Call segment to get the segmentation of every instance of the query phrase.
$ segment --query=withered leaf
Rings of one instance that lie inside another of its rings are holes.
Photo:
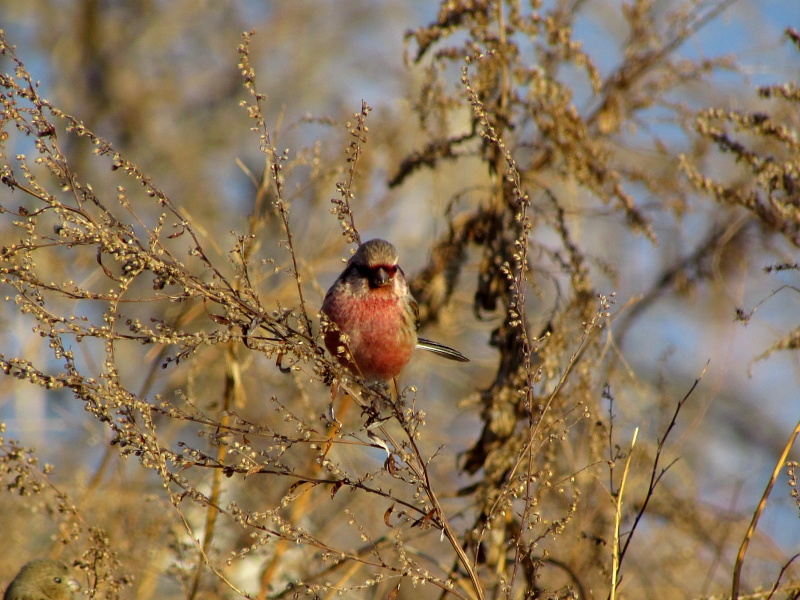
[[[435,509],[431,509],[425,516],[419,519],[412,524],[412,528],[416,527],[420,527],[424,529],[429,527],[433,518],[435,514]]]
[[[330,493],[331,497],[333,500],[335,496],[339,490],[343,485],[343,481],[339,480],[333,485]]]
[[[230,320],[224,316],[218,315],[211,313],[207,313],[210,319],[216,323],[222,325],[230,325]]]
[[[289,489],[287,490],[286,495],[292,494],[296,489],[305,484],[307,484],[311,482],[303,481],[298,481],[291,485]]]
[[[393,528],[393,526],[390,522],[390,518],[393,512],[396,502],[393,502],[391,506],[385,511],[384,516],[384,523],[385,523],[387,527]]]
[[[394,459],[394,455],[389,455],[385,462],[385,467],[391,476],[396,477],[397,475],[397,467]]]
[[[400,583],[398,583],[396,587],[391,591],[387,597],[387,600],[394,600],[398,597],[400,588]]]

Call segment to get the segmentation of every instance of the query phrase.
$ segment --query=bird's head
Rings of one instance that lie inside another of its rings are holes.
[[[373,239],[362,244],[350,260],[349,264],[359,275],[367,281],[371,289],[381,288],[390,285],[398,274],[403,274],[398,264],[398,255],[393,245],[381,239]]]

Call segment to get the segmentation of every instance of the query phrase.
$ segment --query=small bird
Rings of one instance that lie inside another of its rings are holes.
[[[74,600],[73,591],[74,581],[70,579],[68,567],[63,563],[49,559],[36,559],[24,565],[5,591],[3,600]]]
[[[422,348],[449,359],[464,362],[470,360],[450,347],[416,336],[419,325],[418,306],[410,292],[402,270],[399,266],[397,252],[393,245],[381,239],[374,239],[361,244],[343,271],[326,294],[321,310],[325,319],[336,326],[325,333],[324,341],[327,348],[348,369],[362,376],[367,382],[388,381],[397,376],[410,359],[414,348]],[[342,334],[347,336],[345,344]]]

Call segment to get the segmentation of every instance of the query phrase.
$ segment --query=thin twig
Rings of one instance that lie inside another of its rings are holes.
[[[766,506],[766,503],[776,480],[781,471],[789,453],[800,431],[800,420],[796,425],[786,444],[780,457],[776,464],[772,474],[759,503],[754,513],[737,555],[734,570],[731,597],[732,600],[738,600],[739,596],[741,573],[744,561],[744,557],[761,515]]]
[[[612,555],[612,564],[611,585],[610,600],[616,600],[616,594],[618,582],[618,574],[620,563],[620,532],[623,494],[627,477],[630,467],[633,451],[638,435],[638,426],[634,431],[623,472],[619,490],[618,491],[615,506],[615,518],[614,537]]]
[[[664,449],[666,441],[677,422],[677,418],[682,408],[704,376],[708,367],[708,362],[705,367],[686,394],[677,404],[671,420],[658,444],[651,474],[650,481],[646,495],[641,507],[636,516],[623,548],[619,556],[620,565],[632,540],[637,527],[646,510],[653,495],[656,487],[664,475],[676,461],[673,461],[659,472],[659,467],[660,459]]]
[[[798,558],[800,557],[800,553],[797,553],[790,558],[782,567],[778,576],[771,590],[769,595],[766,600],[771,600],[778,588],[782,577],[791,564]]]

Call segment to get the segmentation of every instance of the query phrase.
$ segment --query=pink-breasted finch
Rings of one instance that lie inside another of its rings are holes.
[[[469,360],[455,349],[417,337],[419,323],[417,302],[410,293],[403,271],[399,266],[397,252],[393,245],[381,239],[373,239],[360,245],[326,295],[321,310],[325,319],[336,326],[329,328],[324,337],[326,348],[350,371],[363,377],[367,382],[388,381],[397,376],[410,359],[414,348],[422,348],[449,359],[464,362]]]

